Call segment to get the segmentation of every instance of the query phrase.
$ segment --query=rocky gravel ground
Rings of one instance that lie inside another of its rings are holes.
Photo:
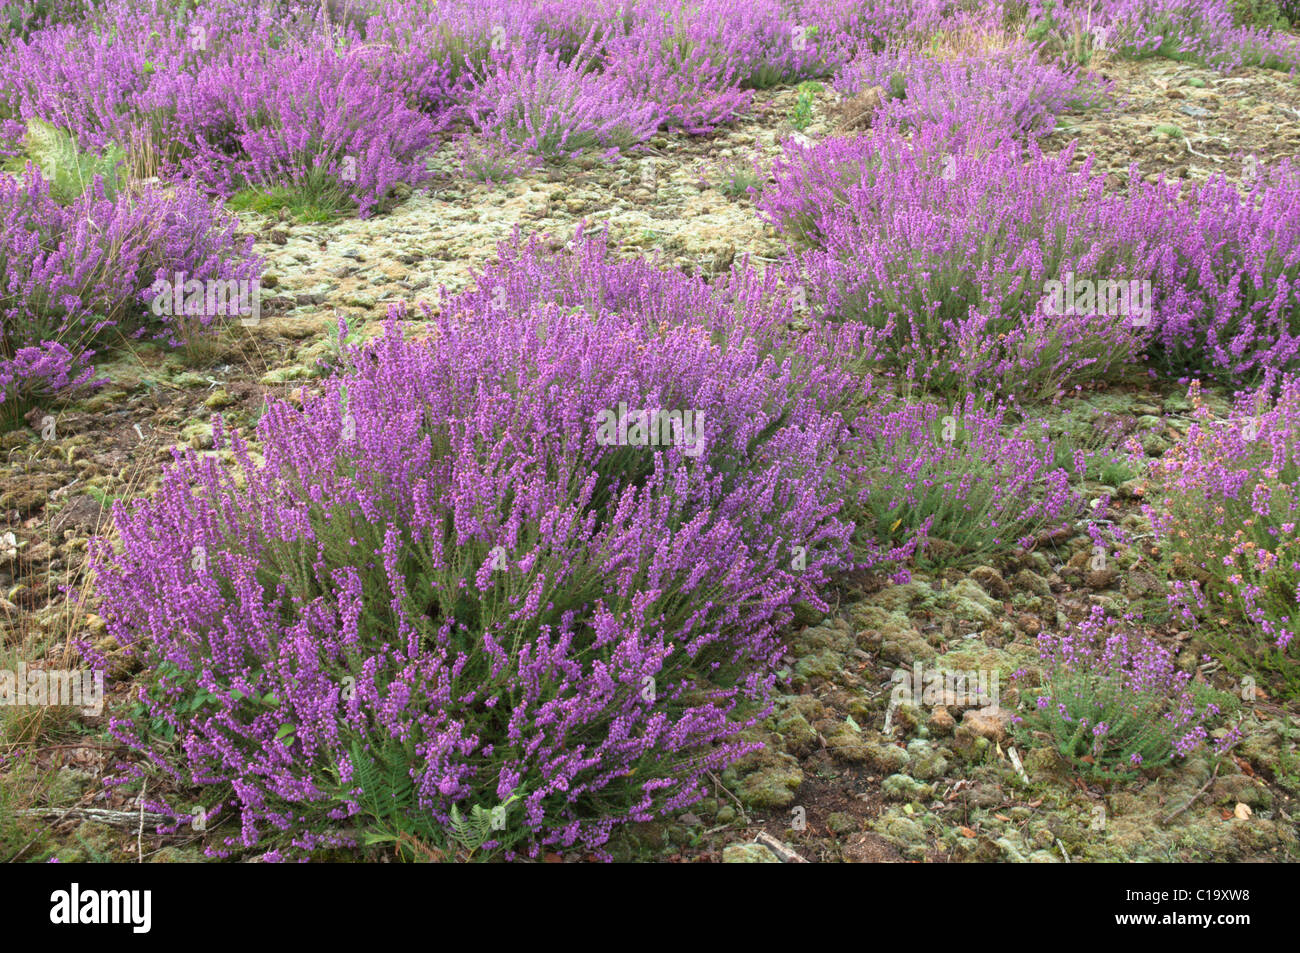
[[[1089,152],[1096,156],[1096,168],[1117,174],[1112,184],[1120,186],[1130,164],[1137,161],[1142,176],[1154,181],[1159,175],[1199,182],[1218,172],[1238,181],[1249,156],[1262,165],[1300,152],[1300,87],[1274,71],[1244,68],[1224,76],[1187,63],[1164,60],[1103,63],[1097,67],[1101,76],[1113,83],[1111,101],[1106,108],[1063,117],[1055,132],[1045,139],[1044,149],[1055,149],[1076,138],[1080,140],[1079,159]]]
[[[1116,501],[1109,515],[1131,538],[1108,570],[1091,570],[1092,540],[1084,533],[1047,538],[1023,557],[1004,556],[963,570],[919,571],[903,586],[870,577],[841,579],[829,615],[810,616],[789,636],[788,679],[771,717],[752,735],[764,748],[715,778],[713,795],[673,821],[630,826],[613,843],[615,858],[721,862],[906,861],[1300,860],[1300,757],[1292,714],[1263,696],[1242,708],[1247,740],[1217,768],[1203,758],[1123,785],[1087,783],[1044,747],[1018,751],[1008,723],[1017,698],[1010,673],[1022,668],[1033,685],[1037,633],[1084,617],[1092,606],[1145,610],[1149,634],[1173,646],[1201,678],[1231,690],[1236,684],[1164,610],[1166,586],[1139,504],[1147,488],[1137,479],[1085,489]],[[270,396],[294,398],[327,371],[339,313],[355,328],[375,329],[390,304],[437,302],[440,288],[455,292],[518,231],[566,240],[579,228],[607,227],[615,245],[626,255],[657,255],[664,266],[717,274],[743,256],[760,265],[781,260],[785,246],[758,217],[745,188],[789,134],[794,90],[759,95],[750,119],[709,139],[657,138],[645,154],[611,163],[573,162],[493,186],[465,181],[450,147],[435,159],[439,180],[379,217],[317,225],[241,212],[267,265],[261,322],[173,352],[134,343],[108,356],[101,367],[112,383],[66,405],[32,410],[26,427],[0,436],[0,647],[12,657],[75,665],[74,640],[88,638],[114,659],[104,716],[32,712],[24,750],[0,764],[0,858],[135,859],[138,842],[147,861],[201,859],[200,845],[221,830],[156,835],[133,821],[135,788],[104,790],[102,778],[126,753],[103,732],[111,705],[132,693],[132,662],[105,635],[84,561],[89,537],[105,531],[110,500],[148,492],[176,445],[212,446],[210,415],[219,410],[230,427],[251,428]],[[1246,68],[1226,76],[1182,62],[1103,63],[1113,87],[1109,106],[1064,116],[1042,147],[1053,152],[1075,139],[1119,185],[1134,161],[1144,175],[1200,180],[1218,171],[1239,178],[1249,155],[1264,163],[1300,153],[1300,87],[1280,74]],[[1188,424],[1185,390],[1141,379],[1127,387],[1080,395],[1053,411],[1085,423],[1104,413],[1120,419],[1151,457],[1163,452]],[[892,705],[894,672],[916,665],[999,672],[1000,705]],[[806,135],[815,139],[834,132],[833,93],[820,93]]]

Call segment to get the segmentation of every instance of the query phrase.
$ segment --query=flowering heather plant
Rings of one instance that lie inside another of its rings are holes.
[[[831,137],[811,145],[787,142],[783,155],[772,164],[770,173],[776,184],[763,190],[757,207],[773,225],[796,243],[817,248],[825,248],[834,209],[842,209],[883,176],[895,173],[902,159],[909,154],[902,141],[881,141],[894,130],[877,130],[874,137]]]
[[[120,143],[128,138],[122,117],[134,117],[139,99],[151,82],[145,63],[150,54],[134,35],[125,41],[86,29],[83,23],[66,23],[40,29],[27,39],[7,44],[0,55],[0,94],[15,119],[40,118],[69,131],[84,148],[99,150],[115,139]]]
[[[1145,192],[1167,194],[1149,200],[1153,213],[1162,213],[1157,220],[1179,255],[1178,270],[1167,281],[1177,282],[1189,303],[1175,313],[1164,314],[1156,341],[1163,358],[1176,368],[1198,370],[1232,380],[1257,381],[1268,368],[1282,370],[1300,367],[1300,171],[1285,160],[1260,170],[1246,195],[1219,175],[1202,184],[1183,209],[1175,206],[1176,185],[1147,185]]]
[[[943,391],[970,379],[980,387],[1051,397],[1072,383],[1106,377],[1121,364],[1146,354],[1167,367],[1210,371],[1234,379],[1255,379],[1266,368],[1294,368],[1300,354],[1300,301],[1300,180],[1287,162],[1261,173],[1248,197],[1218,176],[1184,199],[1176,182],[1144,182],[1133,167],[1124,194],[1109,193],[1088,162],[1073,171],[1068,150],[1053,159],[1004,140],[982,125],[921,124],[908,139],[890,121],[857,138],[828,140],[810,148],[790,143],[774,171],[776,182],[757,203],[770,221],[809,249],[799,257],[801,277],[818,309],[828,317],[868,325],[910,378]],[[1090,306],[1052,307],[1049,288],[1079,282],[1111,288],[1104,303],[1100,290]],[[1134,290],[1146,303],[1135,307]]]
[[[644,14],[642,4],[629,7],[614,0],[564,0],[564,2],[539,4],[531,10],[521,12],[529,18],[530,32],[537,36],[541,48],[559,54],[562,62],[570,62],[581,54],[583,49],[594,42],[598,47],[611,34],[627,31],[628,25]]]
[[[1067,109],[1099,103],[1102,92],[1099,82],[1073,68],[1040,61],[1036,48],[1022,42],[1001,49],[967,50],[950,57],[937,57],[928,50],[894,50],[865,54],[846,66],[836,77],[833,87],[849,97],[876,85],[889,92],[882,119],[906,125],[948,123],[952,137],[959,138],[964,126],[978,125],[1003,135],[1038,137],[1052,131],[1056,116]]]
[[[917,553],[920,563],[968,561],[1017,543],[1027,547],[1040,532],[1061,527],[1083,511],[1084,501],[1069,485],[1072,472],[1055,464],[1055,450],[1044,425],[1036,437],[1030,425],[1009,426],[1006,421],[1007,407],[968,395],[962,404],[949,409],[933,403],[910,403],[875,412],[852,443],[851,458],[857,490],[849,513],[858,525],[858,539],[871,539],[876,545],[899,546],[919,536],[941,541],[955,547]]]
[[[707,133],[722,124],[738,117],[751,103],[752,91],[740,88],[743,76],[741,63],[716,54],[707,41],[712,29],[698,20],[675,22],[664,16],[651,16],[626,33],[611,36],[605,44],[606,74],[621,89],[624,96],[654,104],[661,116],[660,126],[694,135]]]
[[[354,35],[338,48],[319,23],[268,4],[251,11],[226,0],[218,0],[175,13],[113,4],[85,24],[67,24],[41,31],[0,58],[0,93],[21,116],[42,118],[70,131],[86,149],[107,149],[111,144],[153,157],[164,175],[184,174],[226,195],[246,186],[269,188],[285,184],[343,204],[355,204],[364,216],[376,207],[396,182],[417,183],[425,178],[423,157],[446,120],[448,87],[440,86],[440,95],[394,84],[413,77],[394,67],[381,44],[364,44]],[[419,78],[432,90],[437,73],[430,65]],[[431,115],[420,114],[412,105],[428,105]]]
[[[1051,0],[1031,0],[1027,9],[1028,36],[1052,41],[1053,48],[1080,61],[1097,52],[1133,58],[1157,55],[1198,61],[1227,70],[1246,65],[1293,71],[1300,59],[1300,46],[1293,35],[1266,25],[1238,22],[1232,0],[1096,0],[1090,3],[1069,5]]]
[[[865,4],[857,0],[820,0],[805,4],[800,11],[802,19],[818,26],[820,35],[828,48],[826,59],[833,65],[839,65],[867,52],[878,51],[890,43],[921,42],[943,26],[963,17],[964,11],[956,10],[950,0],[886,0]]]
[[[1160,50],[1165,56],[1174,51],[1177,55],[1190,56],[1224,70],[1245,66],[1254,66],[1292,72],[1300,65],[1300,43],[1294,35],[1274,24],[1242,22],[1236,15],[1236,0],[1185,0],[1172,6],[1152,2],[1132,5],[1151,19],[1146,32],[1159,34],[1163,40]]]
[[[90,346],[110,328],[123,337],[155,336],[175,345],[197,330],[184,316],[155,317],[147,308],[155,279],[183,273],[187,279],[256,280],[261,264],[250,255],[252,238],[236,238],[237,220],[217,210],[192,189],[178,185],[168,192],[148,187],[107,197],[99,177],[67,207],[56,201],[40,172],[31,166],[23,177],[0,176],[0,365],[0,403],[27,400],[47,391],[86,381],[89,371],[84,365]],[[213,315],[202,315],[194,323],[206,327]]]
[[[433,2],[429,0],[382,0],[371,7],[375,14],[354,25],[348,35],[351,42],[382,49],[385,55],[375,63],[376,75],[383,88],[404,93],[408,105],[434,120],[440,127],[457,114],[475,74],[503,58],[511,47],[522,43],[534,55],[547,48],[544,11],[558,9],[552,4],[546,9],[512,0],[488,0],[484,2]]]
[[[395,185],[416,185],[428,178],[425,160],[435,141],[435,122],[408,107],[400,94],[383,90],[374,80],[368,51],[340,55],[328,50],[308,50],[276,56],[272,65],[249,64],[247,81],[237,84],[214,72],[197,86],[188,123],[196,132],[193,156],[180,162],[183,170],[226,196],[245,186],[264,189],[287,184],[324,206],[354,204],[362,218],[381,206]]]
[[[141,652],[152,674],[136,715],[114,722],[115,733],[187,783],[212,786],[240,812],[242,845],[262,844],[277,831],[300,850],[352,839],[341,827],[416,829],[449,847],[448,825],[520,798],[486,849],[579,845],[598,850],[615,824],[674,811],[704,795],[703,777],[752,749],[737,733],[763,715],[782,651],[778,631],[843,558],[851,528],[837,518],[833,464],[845,429],[835,409],[852,398],[856,382],[791,347],[778,353],[762,315],[755,334],[733,298],[684,312],[682,303],[707,303],[707,285],[634,263],[605,262],[592,245],[552,263],[534,245],[410,329],[419,339],[403,339],[404,311],[394,310],[381,340],[351,352],[352,367],[299,409],[274,401],[258,426],[259,456],[216,426],[216,443],[235,454],[234,474],[212,456],[179,456],[155,497],[114,509],[121,546],[93,548],[109,631]],[[658,448],[620,435],[642,407],[693,412]],[[395,818],[375,805],[378,775],[410,780],[409,808]],[[169,762],[167,737],[177,738],[184,763]]]
[[[43,28],[0,52],[0,99],[7,100],[17,117],[42,119],[69,131],[85,149],[104,150],[113,142],[122,147],[146,141],[166,164],[185,154],[194,134],[184,105],[190,103],[198,79],[235,89],[255,78],[269,55],[286,44],[302,44],[311,32],[294,17],[278,16],[272,3],[253,8],[233,0],[208,0],[193,7],[144,6],[125,0],[112,0],[84,18]],[[265,52],[260,64],[250,58]],[[238,55],[245,57],[232,68]]]
[[[714,61],[725,65],[737,75],[744,89],[761,89],[823,75],[827,68],[827,57],[834,48],[833,40],[814,19],[810,4],[781,2],[777,0],[704,0],[696,7],[681,6],[670,14],[678,25],[679,35],[688,37],[691,44],[702,45],[711,52]]]
[[[1024,745],[1036,745],[1047,739],[1076,767],[1094,775],[1123,777],[1138,771],[1166,766],[1204,747],[1221,755],[1241,739],[1236,727],[1212,740],[1211,731],[1233,703],[1231,696],[1192,681],[1192,675],[1176,668],[1174,653],[1148,636],[1136,637],[1127,624],[1107,616],[1102,608],[1094,605],[1090,617],[1063,634],[1043,632],[1037,640],[1046,675],[1038,689],[1026,713],[1016,717],[1016,731]]]
[[[777,184],[757,204],[772,222],[816,244],[799,257],[799,282],[807,285],[813,309],[828,318],[867,326],[908,380],[943,392],[964,388],[1051,398],[1069,383],[1103,377],[1140,354],[1150,329],[1120,314],[1053,309],[1045,293],[1049,282],[1074,274],[1133,280],[1151,273],[1167,253],[1105,196],[1103,177],[1091,174],[1089,161],[1077,172],[1070,168],[1071,148],[1050,159],[1033,150],[1027,158],[1017,143],[994,141],[974,127],[960,149],[954,149],[946,127],[922,126],[907,141],[893,128],[804,150],[792,144],[776,170]]]
[[[0,432],[18,424],[22,412],[32,398],[74,388],[91,382],[95,372],[83,363],[94,353],[88,350],[76,355],[57,342],[45,342],[39,346],[17,347],[11,357],[0,357]]]
[[[1183,439],[1153,464],[1153,476],[1164,486],[1162,503],[1144,507],[1163,543],[1194,578],[1176,582],[1174,601],[1189,622],[1201,617],[1225,625],[1241,655],[1257,654],[1242,633],[1242,623],[1278,650],[1287,650],[1300,628],[1300,530],[1300,377],[1271,375],[1259,389],[1239,394],[1233,414],[1225,421],[1216,421],[1202,398],[1198,381],[1191,385],[1194,421]],[[1293,648],[1290,662],[1283,667],[1291,683],[1295,680]]]
[[[478,82],[465,109],[480,134],[498,143],[503,154],[524,152],[541,159],[574,158],[585,151],[597,149],[612,153],[648,139],[658,126],[662,115],[651,105],[626,96],[609,78],[593,70],[589,54],[578,53],[569,63],[562,63],[557,53],[542,53],[530,60],[519,54],[510,64],[492,70]]]

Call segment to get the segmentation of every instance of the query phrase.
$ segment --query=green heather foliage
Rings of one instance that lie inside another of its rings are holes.
[[[1082,502],[1069,485],[1071,470],[1056,465],[1052,443],[1041,425],[1008,426],[1005,408],[970,398],[953,407],[914,402],[881,414],[854,445],[863,469],[855,475],[860,488],[851,513],[860,527],[859,534],[877,532],[876,543],[897,547],[920,534],[947,545],[920,549],[918,560],[923,564],[969,564],[1014,544],[1028,546],[1037,533],[1055,529],[1081,512]]]
[[[1231,418],[1225,422],[1215,421],[1200,397],[1200,385],[1193,382],[1191,394],[1195,420],[1183,440],[1153,466],[1153,475],[1164,488],[1159,504],[1146,509],[1184,577],[1174,582],[1184,619],[1227,634],[1226,643],[1236,655],[1281,675],[1292,693],[1300,687],[1296,667],[1300,596],[1300,381],[1290,375],[1268,380],[1258,389],[1241,393]]]
[[[1221,754],[1240,740],[1240,732],[1233,728],[1212,740],[1210,731],[1221,724],[1235,706],[1233,697],[1192,682],[1190,673],[1178,669],[1171,651],[1151,638],[1130,633],[1127,623],[1108,617],[1100,607],[1094,607],[1089,618],[1062,634],[1040,634],[1038,642],[1046,677],[1042,686],[1025,692],[1037,695],[1032,706],[1015,724],[1022,743],[1032,744],[1036,733],[1048,734],[1060,754],[1081,771],[1095,777],[1123,776],[1164,766],[1205,746]]]

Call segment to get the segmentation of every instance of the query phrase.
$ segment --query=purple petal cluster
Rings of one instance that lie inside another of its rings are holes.
[[[978,389],[1051,398],[1073,384],[1107,377],[1123,364],[1145,359],[1165,369],[1202,371],[1233,380],[1257,378],[1267,368],[1290,369],[1300,365],[1300,179],[1286,161],[1264,170],[1247,196],[1218,175],[1185,198],[1175,183],[1142,181],[1133,167],[1124,192],[1107,189],[1104,177],[1091,172],[1091,157],[1074,169],[1071,147],[1050,158],[979,123],[926,122],[904,133],[896,122],[883,122],[864,136],[830,139],[810,147],[790,142],[774,170],[776,184],[757,203],[765,216],[802,248],[793,282],[804,286],[814,312],[829,319],[861,324],[907,379],[941,391],[972,383]],[[1081,308],[1054,306],[1052,287],[1082,285],[1113,290]]]
[[[1107,84],[1074,68],[1041,59],[1037,50],[1022,40],[1001,48],[965,50],[943,58],[907,47],[862,53],[837,74],[833,86],[842,94],[851,96],[877,86],[889,94],[876,121],[904,125],[947,124],[951,138],[960,138],[965,127],[976,126],[1007,136],[1040,136],[1053,130],[1056,116],[1067,109],[1100,104]]]
[[[62,205],[51,196],[49,184],[33,166],[22,176],[0,175],[0,402],[28,399],[88,380],[91,370],[86,363],[94,343],[108,327],[127,337],[151,336],[177,344],[213,316],[198,316],[192,323],[183,315],[154,316],[148,306],[155,280],[181,273],[191,280],[256,280],[261,265],[250,253],[252,239],[236,237],[237,219],[218,210],[194,189],[180,185],[167,190],[149,186],[108,197],[99,179],[69,205]]]
[[[300,845],[314,846],[313,825],[355,813],[358,798],[347,781],[352,746],[403,745],[421,809],[445,824],[452,806],[488,805],[520,793],[529,848],[580,843],[598,849],[615,821],[649,818],[702,797],[705,775],[751,750],[738,734],[763,714],[782,650],[778,635],[798,600],[820,605],[817,587],[846,562],[851,525],[838,516],[836,457],[847,432],[840,413],[862,385],[835,368],[813,336],[778,347],[779,310],[764,315],[753,306],[772,294],[761,280],[723,290],[639,263],[617,264],[593,240],[554,260],[532,245],[482,275],[478,288],[418,317],[394,309],[381,339],[350,354],[354,366],[300,408],[274,401],[258,426],[256,447],[216,427],[217,444],[235,455],[234,473],[214,455],[180,457],[153,498],[115,509],[120,548],[97,545],[98,585],[112,633],[141,652],[158,676],[158,691],[140,694],[149,716],[171,724],[184,749],[185,782],[228,785],[246,846],[287,825]],[[684,445],[612,445],[600,439],[601,415],[618,406],[691,410],[704,420],[701,454]],[[207,694],[210,702],[194,712],[176,704],[189,685]],[[114,729],[122,740],[140,745],[139,725],[122,720]]]
[[[1177,668],[1175,653],[1149,636],[1139,637],[1129,631],[1131,622],[1109,618],[1101,607],[1094,606],[1090,616],[1062,634],[1042,633],[1037,640],[1046,678],[1033,707],[1020,724],[1023,730],[1048,732],[1056,741],[1063,753],[1094,771],[1122,774],[1139,767],[1157,767],[1206,747],[1222,754],[1241,738],[1235,727],[1212,736],[1211,728],[1224,712],[1217,702],[1193,683],[1190,674]]]
[[[1193,421],[1183,439],[1154,464],[1153,476],[1163,485],[1163,501],[1145,508],[1164,544],[1181,557],[1191,577],[1176,581],[1173,602],[1187,621],[1224,617],[1233,628],[1244,622],[1279,649],[1286,649],[1300,630],[1300,455],[1300,378],[1294,375],[1270,375],[1261,387],[1241,393],[1228,420],[1216,420],[1200,395],[1200,384],[1192,384]]]

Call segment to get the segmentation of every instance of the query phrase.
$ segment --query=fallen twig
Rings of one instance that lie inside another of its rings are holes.
[[[707,771],[708,775],[719,789],[726,793],[735,803],[739,809],[739,815],[741,819],[748,823],[748,817],[743,804],[736,795],[727,789],[712,771]]]
[[[1020,758],[1014,747],[1008,747],[1007,752],[1010,760],[1017,774],[1023,783],[1028,786],[1031,782],[1024,768]]]
[[[1213,772],[1205,784],[1185,803],[1171,814],[1161,820],[1161,826],[1165,826],[1175,818],[1184,812],[1209,788],[1216,778],[1220,766],[1216,764]]]
[[[807,860],[766,831],[762,831],[755,837],[755,842],[764,845],[784,863],[808,863]]]
[[[1185,146],[1189,152],[1194,156],[1206,159],[1220,164],[1224,159],[1214,156],[1199,152],[1193,148],[1189,139],[1185,137],[1183,141]]]
[[[69,818],[85,821],[90,821],[115,826],[128,826],[134,824],[162,824],[171,820],[167,816],[143,811],[119,811],[95,808],[82,808],[75,807],[67,809],[51,808],[37,808],[14,811],[17,816],[46,818],[53,817],[58,819],[56,823]]]
[[[147,786],[147,779],[142,782],[142,787],[139,799],[140,808],[139,817],[139,824],[137,832],[137,863],[143,863],[143,851],[142,842],[145,819],[145,793]]]

